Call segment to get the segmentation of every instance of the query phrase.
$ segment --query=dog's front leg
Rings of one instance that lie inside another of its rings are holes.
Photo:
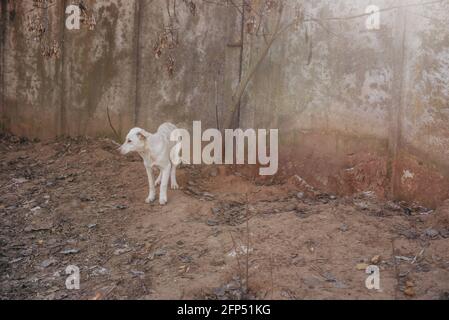
[[[153,202],[156,198],[156,188],[155,186],[153,173],[151,165],[149,163],[145,163],[145,167],[147,172],[149,185],[149,195],[147,199],[146,198],[146,203],[150,203]]]
[[[160,191],[160,204],[163,205],[167,204],[168,200],[167,195],[168,184],[170,177],[171,168],[171,164],[168,164],[166,167],[161,170],[162,174],[161,184]]]

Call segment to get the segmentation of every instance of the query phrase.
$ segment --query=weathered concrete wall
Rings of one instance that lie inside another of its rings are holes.
[[[191,129],[193,120],[201,120],[204,127],[214,128],[221,123],[222,116],[226,111],[227,100],[232,94],[231,84],[238,81],[238,67],[239,51],[226,47],[239,30],[237,15],[226,7],[214,5],[198,5],[197,14],[193,14],[180,3],[176,15],[179,43],[174,50],[164,49],[161,57],[156,60],[154,52],[154,45],[164,26],[170,26],[170,18],[165,1],[143,1],[140,10],[141,19],[140,36],[140,55],[136,109],[136,124],[155,130],[163,121],[169,121]],[[171,56],[175,62],[173,77],[166,72],[167,60]],[[174,15],[172,9],[170,15]]]
[[[241,127],[264,128],[280,128],[282,169],[281,174],[298,174],[314,185],[333,192],[347,193],[374,190],[380,195],[422,201],[432,206],[449,197],[449,41],[449,5],[444,2],[425,5],[425,0],[375,1],[381,9],[381,30],[367,30],[363,14],[371,0],[302,1],[284,0],[286,8],[281,23],[285,25],[294,19],[297,4],[302,3],[306,13],[306,22],[298,28],[291,27],[277,39],[250,83],[243,97],[238,117]],[[30,38],[26,23],[33,1],[2,0],[1,5],[2,28],[1,55],[1,129],[30,137],[49,138],[59,135],[112,135],[107,115],[108,107],[112,121],[122,137],[131,126],[138,125],[153,130],[163,121],[170,121],[189,128],[193,120],[202,120],[204,127],[224,127],[230,118],[231,98],[241,76],[248,71],[265,44],[265,38],[245,33],[242,41],[242,21],[239,10],[226,6],[224,1],[215,4],[195,0],[196,10],[190,11],[183,1],[148,1],[92,0],[84,2],[95,14],[97,24],[94,31],[85,29],[70,31],[64,27],[64,9],[71,1],[58,1],[55,6],[41,10],[40,15],[48,17],[46,41],[55,40],[62,44],[60,57],[52,60],[42,57],[39,43]],[[174,22],[179,41],[173,48],[164,48],[156,59],[155,47],[161,34]],[[169,59],[173,61],[173,75],[168,73]],[[273,27],[273,18],[264,27]]]
[[[329,20],[330,17],[350,17],[364,12],[370,1],[344,1],[321,2],[305,1],[306,12],[322,21],[321,26],[314,21],[307,22],[305,27],[285,32],[259,70],[244,99],[243,123],[249,127],[278,127],[284,129],[281,138],[285,149],[283,153],[288,161],[284,168],[296,171],[310,183],[331,191],[355,192],[365,190],[373,190],[381,194],[388,190],[390,178],[389,152],[390,118],[395,106],[395,74],[398,38],[400,33],[394,23],[398,12],[389,10],[381,16],[382,28],[378,31],[367,31],[365,23],[366,17],[351,19]],[[289,14],[284,17],[285,23],[293,19],[295,1],[287,1]],[[257,51],[264,41],[259,40],[248,49]],[[391,6],[391,1],[381,1],[377,3],[381,8]]]
[[[133,124],[132,108],[134,101],[136,81],[135,76],[136,47],[135,34],[135,3],[131,1],[98,1],[87,2],[96,14],[97,24],[94,31],[84,28],[80,30],[64,31],[63,74],[62,83],[63,87],[61,113],[61,133],[71,135],[108,135],[111,130],[107,121],[107,108],[109,108],[112,120],[119,131],[124,131]]]
[[[4,66],[6,108],[2,115],[2,124],[7,130],[30,137],[49,138],[59,135],[112,135],[107,116],[108,107],[112,122],[122,136],[133,124],[155,129],[164,120],[191,126],[192,120],[202,120],[205,126],[216,127],[225,111],[232,93],[232,85],[238,82],[238,69],[239,51],[228,47],[228,42],[240,34],[240,25],[236,12],[220,5],[210,5],[198,4],[197,14],[192,14],[182,3],[178,3],[176,18],[179,43],[173,50],[165,49],[158,60],[154,53],[154,45],[173,17],[168,13],[166,1],[119,1],[85,1],[86,6],[94,12],[97,24],[94,31],[83,26],[80,30],[69,31],[65,27],[65,8],[71,1],[59,1],[48,9],[33,9],[33,1],[2,1],[12,18],[6,20],[5,59]],[[27,18],[34,15],[50,17],[45,38],[42,42],[34,41],[28,31]],[[41,56],[41,43],[56,40],[62,45],[59,59],[48,59]],[[175,59],[174,73],[171,77],[166,70],[168,57]]]
[[[398,160],[398,173],[396,183],[399,196],[412,197],[418,200],[425,199],[432,199],[436,202],[448,196],[449,184],[448,180],[449,174],[449,3],[446,1],[439,5],[422,8],[409,8],[405,23],[407,31],[404,40],[404,64],[402,102],[400,108],[400,123],[401,133]]]
[[[345,193],[373,190],[380,194],[396,198],[411,199],[434,205],[449,197],[448,172],[449,128],[447,124],[448,111],[449,61],[449,16],[448,3],[416,6],[419,1],[375,1],[380,8],[404,7],[400,9],[387,9],[381,13],[381,29],[369,31],[365,27],[366,16],[359,16],[372,1],[352,1],[339,0],[330,2],[304,1],[306,12],[320,20],[320,25],[313,21],[307,23],[307,36],[304,28],[285,33],[273,48],[254,78],[244,98],[241,124],[246,127],[281,127],[285,171],[298,173],[312,184],[332,192],[336,190]],[[246,48],[247,68],[263,46],[263,39],[249,40]],[[295,10],[289,10],[290,15],[284,17],[285,22],[290,21]],[[298,2],[284,1],[292,8]]]
[[[45,59],[41,53],[41,47],[38,42],[33,40],[34,36],[26,27],[27,22],[24,13],[32,9],[32,1],[20,1],[8,2],[2,1],[2,8],[6,7],[7,11],[2,14],[6,37],[2,42],[4,56],[3,61],[3,99],[4,103],[2,115],[3,126],[8,130],[32,137],[48,137],[57,133],[61,91],[60,83],[61,69],[62,65],[60,60],[53,60]],[[49,39],[56,39],[60,38],[61,24],[63,24],[62,5],[58,2],[52,10],[44,10],[41,15],[43,19],[47,19]]]

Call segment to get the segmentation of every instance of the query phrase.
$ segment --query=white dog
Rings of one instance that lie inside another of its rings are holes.
[[[122,154],[125,155],[131,152],[137,152],[143,159],[148,177],[149,187],[149,195],[145,203],[153,202],[156,198],[156,186],[160,185],[160,196],[159,201],[161,205],[167,204],[167,191],[169,180],[171,180],[171,189],[179,189],[176,178],[176,172],[177,166],[172,159],[172,150],[174,150],[175,142],[170,141],[171,133],[178,128],[170,123],[165,123],[159,127],[157,133],[151,134],[143,129],[137,128],[132,129],[128,135],[125,142],[119,149]],[[158,179],[154,182],[153,167],[159,168],[160,172]]]

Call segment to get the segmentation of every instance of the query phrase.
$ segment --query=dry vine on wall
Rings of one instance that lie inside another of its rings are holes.
[[[226,126],[231,128],[241,107],[241,99],[249,83],[264,60],[277,38],[284,32],[291,28],[297,31],[302,28],[306,33],[306,42],[308,42],[307,29],[304,25],[305,16],[301,1],[290,3],[293,7],[287,9],[294,11],[292,20],[283,24],[284,9],[287,5],[286,1],[280,0],[165,0],[166,8],[166,17],[168,17],[168,24],[161,27],[161,31],[157,34],[153,47],[153,53],[155,58],[163,61],[167,74],[172,78],[176,71],[175,53],[182,41],[183,28],[178,10],[184,10],[183,16],[189,15],[195,16],[200,15],[200,9],[207,5],[227,7],[233,10],[237,10],[240,15],[242,23],[241,38],[239,43],[233,46],[241,48],[241,61],[243,57],[243,49],[246,40],[251,42],[251,38],[259,38],[263,39],[262,47],[246,70],[240,67],[239,84],[235,90],[230,108],[232,116]]]
[[[179,30],[181,27],[178,16],[179,4],[193,16],[196,16],[198,12],[198,8],[194,1],[190,0],[166,0],[166,8],[169,21],[168,25],[164,25],[160,28],[163,29],[157,34],[155,42],[153,46],[153,52],[156,59],[164,58],[164,63],[165,69],[169,77],[173,77],[176,69],[176,60],[174,56],[174,51],[178,48],[180,43],[179,38]]]
[[[26,14],[26,29],[29,36],[28,40],[38,42],[40,46],[41,55],[45,58],[50,59],[52,58],[59,59],[61,55],[61,44],[59,40],[52,39],[49,32],[50,26],[50,22],[48,17],[50,8],[55,7],[57,0],[33,0],[33,8]],[[80,19],[81,25],[86,27],[90,30],[95,30],[96,22],[93,12],[86,5],[83,0],[79,0],[72,3],[73,5],[77,5],[80,9],[81,14]],[[65,24],[65,16],[63,20]]]

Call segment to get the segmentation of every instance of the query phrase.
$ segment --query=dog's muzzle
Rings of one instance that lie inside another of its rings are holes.
[[[125,149],[124,146],[122,146],[117,149],[120,153],[122,155],[126,155],[128,153]]]

